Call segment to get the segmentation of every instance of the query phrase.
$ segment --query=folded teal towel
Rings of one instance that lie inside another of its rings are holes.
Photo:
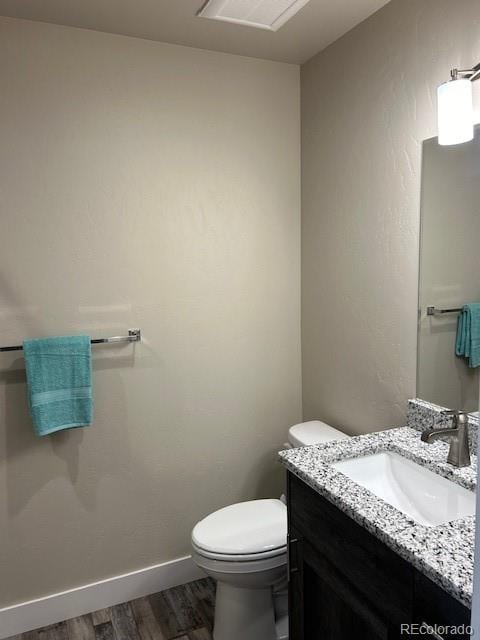
[[[472,368],[480,366],[480,303],[472,303],[464,306],[459,316],[457,328],[456,345],[456,355],[467,358],[469,366]]]
[[[64,429],[91,425],[92,419],[91,353],[90,337],[86,336],[64,337],[28,340],[23,343],[26,367],[29,406],[36,434],[42,436]]]

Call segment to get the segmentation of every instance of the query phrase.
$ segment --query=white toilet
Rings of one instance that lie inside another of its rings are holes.
[[[217,581],[214,630],[213,634],[214,640],[288,640],[287,571],[287,511],[283,500],[267,499],[234,504],[214,512],[199,522],[194,528],[192,534],[193,558],[197,565]],[[346,434],[320,421],[311,421],[290,427],[288,438],[290,447],[304,446],[348,438]]]

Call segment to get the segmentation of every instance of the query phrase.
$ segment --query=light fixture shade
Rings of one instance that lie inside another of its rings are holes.
[[[437,91],[438,105],[438,141],[440,145],[453,145],[463,143],[473,139],[474,135],[473,114],[473,101],[472,82],[468,79],[463,78],[447,82],[439,86]]]

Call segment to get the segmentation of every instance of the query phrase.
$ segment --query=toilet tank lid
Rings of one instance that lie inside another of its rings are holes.
[[[284,503],[276,499],[260,499],[231,505],[214,512],[199,522],[194,528],[192,534],[192,542],[199,548],[212,553],[234,555],[263,553],[286,546],[287,532],[287,512]]]
[[[314,420],[292,426],[289,430],[289,440],[293,447],[298,447],[319,444],[336,440],[347,439],[349,436],[341,431],[319,420]]]

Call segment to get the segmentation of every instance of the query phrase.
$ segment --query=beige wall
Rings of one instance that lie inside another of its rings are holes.
[[[403,422],[406,398],[415,395],[419,223],[422,140],[436,135],[436,86],[447,79],[451,66],[468,67],[480,59],[478,0],[394,0],[377,13],[302,67],[302,315],[304,419],[319,417],[353,433],[369,431]]]
[[[0,19],[0,214],[0,344],[18,344],[24,337],[82,332],[97,335],[114,335],[139,326],[145,338],[142,345],[98,347],[94,351],[95,424],[90,428],[39,439],[33,435],[26,408],[23,360],[19,354],[1,354],[0,373],[0,606],[165,561],[188,553],[191,525],[210,511],[237,500],[278,494],[283,474],[274,459],[288,426],[301,418],[300,363],[299,252],[300,245],[299,70],[293,66],[42,24]]]

